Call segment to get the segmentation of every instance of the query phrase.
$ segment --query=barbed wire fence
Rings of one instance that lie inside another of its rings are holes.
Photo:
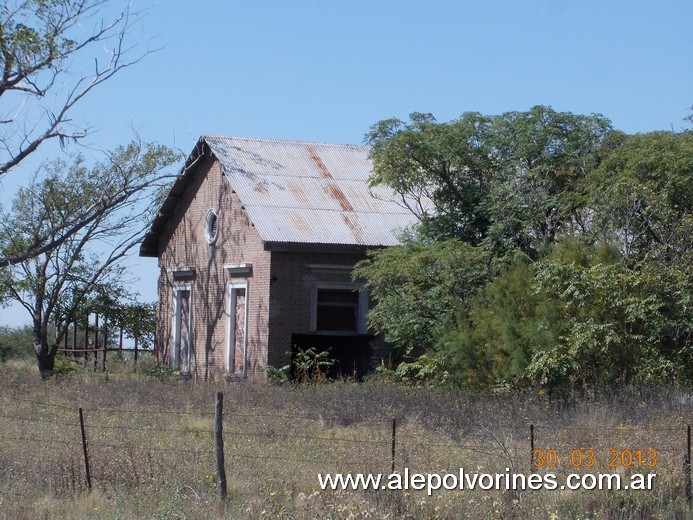
[[[306,492],[317,489],[317,473],[367,473],[388,475],[393,472],[445,473],[463,468],[468,472],[554,473],[558,475],[597,473],[655,473],[676,483],[691,502],[690,426],[682,424],[664,428],[626,425],[600,428],[544,424],[513,424],[499,423],[456,429],[439,429],[405,417],[364,418],[341,413],[337,416],[276,413],[237,409],[238,403],[224,403],[220,391],[208,410],[185,410],[127,407],[69,406],[0,394],[0,478],[25,484],[25,493],[39,488],[58,498],[69,498],[94,488],[131,490],[183,485],[191,494],[216,493],[225,500],[228,480],[236,496],[257,494],[258,474],[262,474],[262,485],[269,490],[289,487]],[[21,497],[22,485],[15,490]]]

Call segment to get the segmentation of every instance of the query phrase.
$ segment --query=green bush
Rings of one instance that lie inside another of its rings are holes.
[[[692,283],[689,275],[675,265],[663,266],[640,263],[627,267],[609,247],[593,248],[575,241],[567,241],[557,245],[549,257],[534,263],[520,262],[499,276],[485,288],[468,313],[460,313],[457,327],[439,338],[438,350],[457,383],[462,386],[493,388],[499,384],[539,386],[551,390],[569,390],[579,388],[603,388],[626,384],[659,385],[674,382],[681,384],[690,383],[693,352],[690,343],[693,319],[689,303]]]
[[[290,366],[288,365],[284,366],[280,368],[268,365],[269,366],[264,367],[266,377],[268,382],[272,384],[279,385],[286,385],[290,383]]]
[[[441,356],[433,353],[422,355],[410,362],[402,362],[393,370],[388,369],[383,365],[376,369],[379,374],[379,377],[405,385],[422,386],[431,386],[441,384],[445,384],[450,380],[450,375],[443,365]]]
[[[293,382],[299,384],[314,384],[323,382],[327,379],[326,374],[335,364],[336,360],[330,357],[330,349],[319,351],[316,347],[311,347],[306,349],[296,349],[292,357],[292,364],[281,367],[266,366],[264,370],[267,377],[268,382],[279,385],[285,385]]]
[[[54,376],[63,377],[79,372],[84,371],[84,367],[75,358],[62,356],[56,356],[55,359],[53,371]]]
[[[294,378],[296,382],[300,384],[307,383],[320,383],[326,379],[326,373],[335,365],[336,360],[330,357],[330,349],[319,351],[313,346],[307,349],[297,349],[293,355],[292,364]]]
[[[33,342],[33,335],[31,326],[26,325],[22,327],[14,327],[0,326],[0,362],[4,362],[10,359],[33,359],[34,355]]]
[[[177,378],[180,374],[180,371],[168,364],[164,363],[158,363],[154,358],[150,356],[138,362],[138,368],[141,373],[147,377],[158,380],[169,380]]]

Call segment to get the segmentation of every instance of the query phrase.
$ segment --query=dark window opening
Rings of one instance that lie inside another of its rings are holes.
[[[218,217],[215,211],[209,210],[206,217],[205,222],[205,235],[207,242],[211,245],[216,241],[218,233]]]
[[[216,215],[212,214],[210,217],[210,233],[211,237],[216,237],[217,233],[217,231],[218,219]]]
[[[317,289],[316,328],[317,331],[342,332],[358,332],[359,300],[359,293],[355,290],[333,289]]]

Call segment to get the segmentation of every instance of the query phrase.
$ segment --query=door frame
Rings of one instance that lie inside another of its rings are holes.
[[[231,375],[236,374],[233,370],[235,363],[234,359],[236,348],[235,342],[236,334],[236,320],[235,303],[238,289],[243,289],[245,292],[245,305],[244,328],[242,351],[243,355],[242,371],[241,374],[243,378],[247,377],[248,332],[249,310],[249,279],[239,281],[232,281],[227,283],[227,299],[225,364],[227,373]]]
[[[193,307],[193,293],[192,284],[187,283],[183,284],[178,283],[173,285],[173,301],[172,348],[170,358],[170,362],[172,366],[180,366],[181,372],[185,374],[191,373],[192,365],[192,359],[193,331],[192,327]],[[181,306],[181,296],[184,291],[189,291],[189,299],[188,304],[189,308],[187,324],[188,328],[188,345],[187,366],[181,366],[181,343],[180,339],[181,325],[181,318],[180,314]]]

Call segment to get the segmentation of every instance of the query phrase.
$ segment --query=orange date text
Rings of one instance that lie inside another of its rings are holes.
[[[606,453],[598,455],[593,449],[576,449],[568,451],[535,449],[532,454],[532,463],[534,467],[566,467],[577,468],[581,467],[588,468],[595,466],[622,467],[634,467],[638,468],[647,467],[654,468],[657,464],[657,451],[653,449],[642,450],[620,449],[608,450],[608,456],[604,457]]]

